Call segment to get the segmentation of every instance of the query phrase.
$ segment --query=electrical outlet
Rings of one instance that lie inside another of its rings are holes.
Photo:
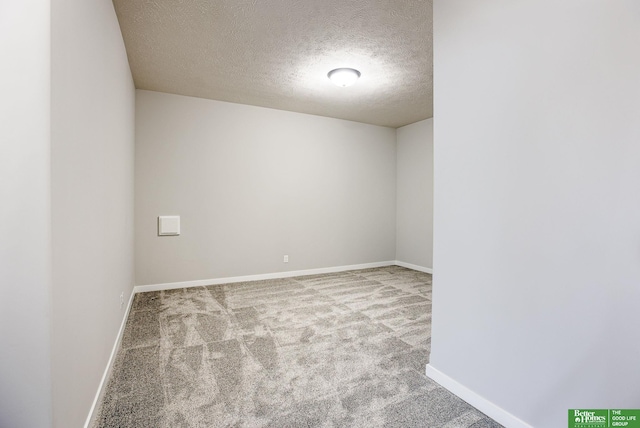
[[[288,263],[289,261],[289,257],[288,255],[284,255],[284,263]]]
[[[120,297],[120,308],[121,310],[124,304],[124,292],[121,292]]]

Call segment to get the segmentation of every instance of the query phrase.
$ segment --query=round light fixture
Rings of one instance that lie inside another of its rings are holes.
[[[353,85],[361,75],[360,71],[350,68],[336,68],[338,69],[331,70],[328,74],[328,78],[336,85],[341,87],[345,87]]]

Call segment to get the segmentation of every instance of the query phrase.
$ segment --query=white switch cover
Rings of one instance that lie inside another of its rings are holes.
[[[180,235],[180,216],[158,216],[158,236],[171,236]]]

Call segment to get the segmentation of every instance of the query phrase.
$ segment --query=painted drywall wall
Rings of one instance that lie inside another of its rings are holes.
[[[119,27],[111,0],[52,0],[52,98],[51,102],[52,132],[52,172],[53,306],[52,348],[54,423],[56,427],[81,427],[88,415],[126,308],[120,308],[120,292],[127,303],[133,286],[133,177],[135,92]]]
[[[640,353],[638,305],[640,301],[640,71],[640,4],[632,0],[539,2],[436,0],[434,5],[435,145],[434,280],[431,366],[534,427],[566,427],[568,408],[640,408]]]
[[[278,110],[137,90],[136,106],[136,282],[141,285],[268,273],[395,260],[396,143],[394,129]],[[181,235],[177,237],[157,237],[157,219],[158,215],[181,215]],[[289,263],[283,263],[283,255],[289,255]]]
[[[48,427],[52,420],[49,318],[50,314],[51,278],[50,190],[49,185],[50,161],[50,121],[49,112],[50,90],[50,40],[49,35],[50,9],[48,0],[27,0],[0,3],[0,51],[2,58],[0,69],[0,221],[2,228],[0,248],[0,427]]]
[[[432,263],[433,245],[433,119],[428,119],[412,124],[397,129],[397,195],[396,208],[397,212],[396,221],[396,260],[429,269],[433,267]]]

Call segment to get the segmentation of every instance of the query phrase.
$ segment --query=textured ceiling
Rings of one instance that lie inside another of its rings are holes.
[[[313,114],[393,127],[403,126],[432,116],[432,0],[114,0],[136,88]],[[329,70],[340,67],[351,67],[361,71],[362,76],[355,85],[347,88],[336,87],[326,77]]]

